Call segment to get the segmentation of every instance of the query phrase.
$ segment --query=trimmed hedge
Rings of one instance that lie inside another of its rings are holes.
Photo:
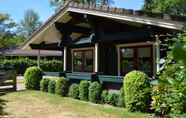
[[[125,99],[124,95],[125,97],[123,86],[120,90],[119,95],[117,106],[120,107],[125,107]]]
[[[98,82],[94,82],[90,84],[89,91],[89,101],[93,102],[94,103],[98,103],[100,101],[101,93],[101,88],[102,90],[101,84],[98,83]]]
[[[56,81],[52,79],[50,79],[48,85],[48,92],[51,93],[55,93],[55,91]]]
[[[107,97],[107,103],[114,106],[117,106],[119,98],[119,92],[115,91],[109,91]]]
[[[4,68],[9,67],[13,67],[16,71],[17,74],[24,74],[26,69],[33,66],[37,66],[37,59],[32,59],[21,57],[22,58],[6,59],[0,59],[0,66]],[[49,60],[51,59],[41,59],[40,63],[40,67],[43,71],[58,72],[62,70],[63,70],[63,62],[61,60],[53,59]]]
[[[48,92],[48,86],[50,79],[48,78],[43,78],[40,82],[40,90],[46,92]]]
[[[67,96],[68,92],[68,89],[69,85],[68,81],[63,78],[57,78],[55,90],[55,93],[62,96]]]
[[[84,80],[80,82],[79,89],[79,96],[80,100],[88,101],[88,97],[89,89],[90,82],[85,80]]]
[[[101,94],[101,103],[103,104],[107,103],[108,99],[107,100],[108,95],[108,91],[107,90],[103,90]]]
[[[25,81],[25,85],[27,89],[39,90],[40,88],[40,82],[42,78],[42,73],[41,69],[40,69],[37,67],[30,67],[29,69],[28,67],[24,75]]]
[[[146,112],[150,109],[151,97],[151,89],[149,80],[148,76],[144,73],[140,71],[133,71],[126,74],[126,76],[124,78],[124,90],[125,96],[126,108],[130,111],[137,111]]]
[[[69,89],[69,95],[68,93],[69,97],[75,98],[73,99],[78,99],[79,97],[79,85],[77,84],[72,84]]]

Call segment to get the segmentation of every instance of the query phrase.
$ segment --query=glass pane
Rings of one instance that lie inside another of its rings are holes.
[[[81,72],[82,70],[82,66],[83,62],[82,58],[83,60],[82,52],[74,52],[73,59],[73,63],[74,71]]]
[[[87,72],[93,72],[93,51],[91,50],[89,51],[85,51],[84,53],[85,57],[84,62],[84,71]]]
[[[138,60],[139,58],[138,65],[138,69],[144,72],[149,75],[152,73],[152,66],[151,68],[152,64],[151,60],[152,62],[151,55],[151,48],[149,47],[146,47],[142,48],[138,48]]]
[[[134,56],[134,50],[130,48],[125,48],[121,49],[121,51],[122,57],[127,58],[135,57]]]
[[[138,48],[138,52],[139,58],[141,58],[150,57],[151,55],[151,48],[149,47],[145,47],[143,48]]]
[[[135,66],[134,65],[134,49],[130,48],[122,48],[121,51],[121,56],[122,54],[121,61],[121,74],[124,75],[129,72],[133,70],[134,70]]]

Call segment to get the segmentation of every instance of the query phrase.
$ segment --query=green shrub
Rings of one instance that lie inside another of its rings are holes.
[[[103,104],[107,103],[108,99],[107,101],[108,91],[107,90],[103,90],[101,94],[101,103]]]
[[[124,98],[125,94],[124,93],[123,86],[120,90],[118,101],[117,106],[120,107],[125,107],[125,98],[124,100],[125,96]]]
[[[25,84],[27,85],[25,85],[27,89],[31,89],[38,90],[40,89],[40,82],[42,78],[42,73],[41,69],[40,69],[37,67],[31,67],[27,69],[24,75],[25,80]]]
[[[0,66],[4,68],[9,67],[14,67],[14,70],[15,68],[17,74],[24,74],[26,69],[33,66],[37,66],[37,59],[30,59],[26,57],[14,57],[16,58],[5,57],[5,59],[3,58],[0,59]],[[63,69],[63,66],[60,66],[64,64],[63,63],[61,60],[53,59],[41,59],[40,63],[40,67],[43,71],[54,72],[58,72]]]
[[[71,97],[75,99],[78,99],[79,97],[79,85],[77,84],[72,84],[69,89],[69,97]]]
[[[119,98],[119,92],[117,91],[109,91],[107,97],[107,103],[114,106],[117,106]]]
[[[89,89],[88,91],[89,87],[89,82],[87,81],[81,81],[79,87],[79,96],[80,100],[88,101],[88,97]]]
[[[101,84],[98,83],[98,82],[94,82],[90,84],[89,89],[89,101],[93,102],[94,103],[98,103],[100,101],[101,91],[102,87],[101,89]]]
[[[66,96],[68,93],[68,89],[69,85],[68,81],[63,78],[58,78],[56,82],[56,84],[55,93],[62,96]]]
[[[133,72],[129,72],[124,78],[124,88],[126,107],[129,111],[136,111],[147,112],[149,109],[151,101],[151,89],[149,80],[148,76],[144,73],[139,71],[131,71]]]
[[[48,92],[48,90],[49,78],[43,78],[40,82],[40,89],[41,91]]]
[[[51,79],[50,78],[48,85],[48,92],[51,93],[55,93],[55,91],[56,81]]]

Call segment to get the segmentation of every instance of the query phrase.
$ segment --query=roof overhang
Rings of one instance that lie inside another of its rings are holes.
[[[38,43],[37,40],[42,40],[39,42],[43,42],[43,40],[41,36],[46,34],[46,31],[54,27],[55,22],[64,22],[62,23],[68,22],[71,18],[69,14],[69,13],[74,12],[72,13],[85,14],[95,16],[97,16],[107,18],[113,20],[117,20],[130,22],[142,24],[155,26],[169,29],[174,30],[181,30],[184,28],[185,24],[185,22],[181,21],[170,20],[169,17],[161,19],[159,18],[148,17],[143,15],[141,16],[138,15],[124,14],[122,10],[120,9],[115,9],[115,12],[112,11],[112,9],[110,12],[108,6],[107,8],[102,10],[95,8],[91,8],[91,6],[82,7],[82,4],[68,4],[70,5],[66,5],[63,7],[46,22],[45,22],[43,26],[42,26],[35,32],[33,34],[30,39],[31,40],[28,40],[22,48],[23,49],[30,49],[29,46],[30,44],[34,43]],[[59,34],[56,29],[55,33],[58,34]],[[58,38],[60,42],[60,35],[59,35]],[[134,12],[133,10],[133,14],[135,14]]]

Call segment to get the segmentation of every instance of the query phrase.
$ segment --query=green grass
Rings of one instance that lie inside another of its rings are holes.
[[[5,102],[6,106],[5,104],[4,112],[9,116],[19,118],[28,118],[32,117],[39,118],[87,118],[145,118],[149,117],[149,115],[140,113],[132,113],[128,112],[123,108],[118,108],[106,105],[101,105],[93,104],[89,102],[85,102],[68,98],[64,98],[56,95],[45,93],[37,91],[23,91],[21,92],[17,92],[8,94],[1,97],[2,100],[6,100]]]

